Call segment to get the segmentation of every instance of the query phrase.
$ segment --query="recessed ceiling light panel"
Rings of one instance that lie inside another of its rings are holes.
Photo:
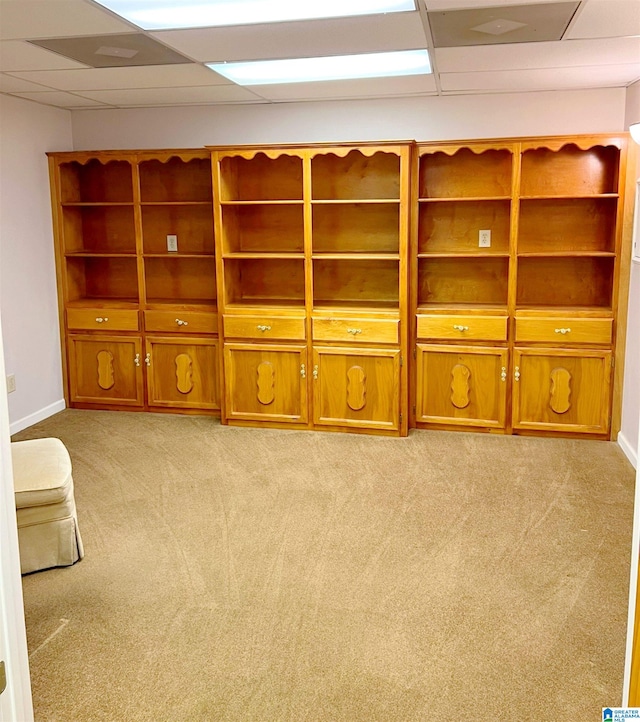
[[[237,84],[245,86],[288,83],[312,82],[316,81],[399,76],[427,74],[432,73],[427,49],[404,51],[363,54],[356,55],[224,63],[207,63],[208,67]]]
[[[134,24],[146,30],[155,30],[254,24],[399,12],[416,11],[415,0],[186,0],[182,2],[178,0],[94,0],[101,5]]]

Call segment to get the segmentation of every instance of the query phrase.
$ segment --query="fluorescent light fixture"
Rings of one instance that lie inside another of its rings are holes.
[[[178,0],[95,0],[101,5],[134,24],[146,30],[156,30],[254,24],[399,12],[416,11],[415,0],[186,0],[182,2]]]
[[[629,131],[633,140],[640,145],[640,122],[629,125]]]
[[[274,60],[219,63],[207,63],[208,67],[235,83],[244,86],[336,80],[429,74],[431,71],[428,50],[414,50],[353,55]]]

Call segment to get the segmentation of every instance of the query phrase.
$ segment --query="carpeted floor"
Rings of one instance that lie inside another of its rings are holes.
[[[408,439],[226,427],[207,417],[67,410],[15,436],[14,440],[46,436],[61,437],[71,455],[85,559],[73,567],[36,573],[23,578],[26,617],[36,720],[70,721],[402,722],[453,719],[482,722],[497,720],[601,720],[601,707],[620,705],[625,645],[634,471],[616,444],[591,441],[414,431]]]

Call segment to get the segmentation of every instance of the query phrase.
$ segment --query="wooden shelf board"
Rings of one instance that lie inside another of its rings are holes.
[[[495,252],[482,251],[478,252],[462,252],[440,253],[418,253],[417,258],[460,258],[462,259],[467,258],[471,259],[478,258],[509,258],[510,254],[507,252]]]
[[[436,313],[458,312],[462,311],[469,312],[477,311],[478,312],[484,312],[488,311],[506,316],[508,313],[506,304],[458,303],[448,303],[436,302],[432,304],[428,303],[419,303],[415,313],[420,314],[438,312]]]
[[[369,253],[365,252],[359,253],[355,253],[351,252],[347,253],[328,253],[314,252],[312,255],[312,259],[317,260],[330,260],[359,261],[363,260],[367,261],[374,260],[389,260],[391,261],[400,260],[400,253]]]
[[[264,312],[270,309],[298,309],[304,313],[305,307],[304,300],[295,301],[287,299],[252,299],[242,302],[233,302],[225,304],[225,312],[236,310],[256,310],[260,312]]]
[[[367,204],[371,205],[380,204],[400,204],[400,198],[354,198],[352,199],[312,199],[311,201],[312,205],[354,205]]]
[[[63,208],[70,207],[88,208],[95,207],[134,207],[133,199],[132,201],[122,202],[62,202],[61,205]]]
[[[605,317],[609,318],[613,317],[613,309],[609,306],[556,306],[534,305],[518,305],[515,312],[516,316],[536,316],[540,315],[551,316],[565,316],[576,315],[596,317]]]
[[[216,257],[213,251],[210,253],[203,253],[197,252],[193,253],[185,252],[175,252],[153,253],[143,253],[143,258],[212,258]]]
[[[85,297],[67,302],[65,307],[77,309],[100,307],[118,309],[137,310],[139,306],[138,298],[120,299],[113,299],[106,297]]]
[[[204,306],[211,307],[215,305],[215,300],[211,298],[196,299],[188,298],[180,298],[176,297],[172,298],[147,297],[146,302],[147,306],[159,305],[160,306],[197,306],[199,307]]]
[[[209,300],[199,301],[195,300],[163,299],[148,299],[143,309],[148,310],[168,310],[173,309],[185,311],[195,311],[211,313],[217,313],[217,304]]]
[[[598,251],[556,251],[554,252],[518,252],[518,258],[556,258],[589,257],[615,258],[616,254],[612,252]]]
[[[177,207],[184,206],[212,206],[214,201],[210,200],[211,201],[141,201],[140,205],[144,207],[165,206]]]
[[[489,196],[467,197],[461,196],[463,197],[422,197],[418,199],[418,203],[428,203],[443,202],[447,203],[456,202],[472,202],[495,201],[510,201],[512,196]]]
[[[225,252],[222,257],[226,260],[233,259],[295,259],[304,260],[305,256],[304,252],[291,252]]]
[[[65,252],[65,258],[129,258],[133,259],[137,258],[135,250],[130,252],[95,252],[89,251]]]
[[[377,313],[382,312],[390,312],[399,313],[399,305],[397,302],[389,301],[388,302],[380,301],[365,302],[361,301],[343,301],[345,300],[327,301],[314,301],[313,308],[313,312],[337,312],[343,309],[348,312],[358,311],[366,313],[367,312]]]
[[[304,199],[277,199],[275,200],[263,199],[261,200],[220,200],[220,206],[243,206],[276,205],[304,205]]]
[[[605,199],[610,198],[614,199],[619,197],[619,193],[606,193],[602,194],[573,194],[551,195],[521,195],[519,200],[572,200],[595,199]]]

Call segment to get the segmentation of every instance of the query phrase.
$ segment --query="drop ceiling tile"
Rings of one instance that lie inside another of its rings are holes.
[[[608,37],[640,35],[640,0],[590,0],[583,3],[567,33],[566,38],[601,38]]]
[[[224,86],[176,87],[138,89],[120,89],[92,91],[83,91],[81,96],[111,105],[125,107],[188,105],[222,103],[259,103],[265,101],[248,90],[235,85]]]
[[[65,69],[80,68],[87,67],[80,63],[66,58],[23,41],[2,41],[0,45],[0,71],[19,71]]]
[[[451,10],[494,7],[501,7],[517,5],[540,4],[558,2],[558,0],[424,0],[426,6],[428,11],[446,11]]]
[[[490,44],[551,41],[561,39],[579,5],[579,0],[564,2],[506,6],[497,8],[490,7],[447,11],[430,12],[428,16],[435,47],[448,47],[471,46]]]
[[[437,93],[435,81],[432,75],[360,79],[348,80],[249,86],[255,93],[273,101],[315,100],[328,99],[363,98],[372,98],[413,95],[428,95]]]
[[[98,6],[83,0],[2,0],[0,6],[1,19],[0,26],[0,39],[27,39],[78,36],[88,34],[102,34],[135,32],[136,28],[117,18]]]
[[[61,90],[73,91],[96,90],[109,90],[147,88],[179,87],[215,85],[230,85],[229,81],[205,67],[195,64],[188,65],[146,66],[127,68],[91,68],[75,70],[16,72],[15,76]]]
[[[54,106],[67,109],[108,107],[101,103],[85,98],[79,97],[68,93],[53,91],[37,92],[12,93],[12,95],[36,102],[41,104]]]
[[[443,92],[517,92],[543,90],[562,90],[607,87],[624,87],[640,76],[640,65],[635,64],[616,65],[585,67],[498,71],[492,72],[443,73],[440,77]]]
[[[16,92],[25,92],[32,91],[36,92],[49,90],[49,88],[40,84],[30,82],[4,73],[0,73],[0,92],[7,92],[11,93]]]
[[[505,69],[514,70],[521,69],[624,64],[640,62],[640,37],[632,38],[597,39],[554,42],[490,45],[473,47],[445,48],[435,49],[435,57],[438,69],[441,73],[466,72],[471,68],[475,71],[496,71]]]
[[[302,57],[423,48],[428,46],[420,15],[416,12],[404,12],[385,15],[249,26],[241,26],[156,32],[151,35],[174,49],[195,60],[205,62]]]

